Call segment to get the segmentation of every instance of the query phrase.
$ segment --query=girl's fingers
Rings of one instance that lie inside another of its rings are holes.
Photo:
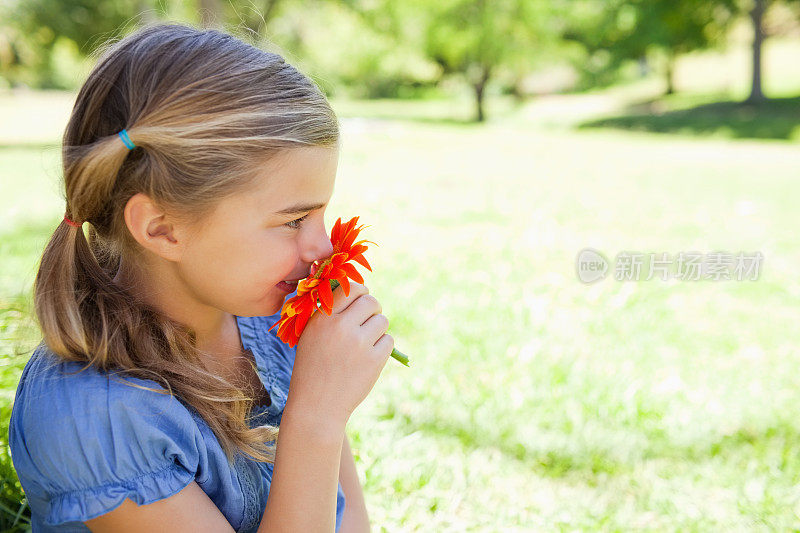
[[[364,322],[361,326],[369,340],[373,341],[372,344],[375,345],[381,337],[385,334],[388,329],[389,322],[387,317],[382,314],[374,314]]]
[[[341,285],[333,291],[333,296],[332,313],[335,314],[342,313],[351,306],[353,302],[357,301],[361,296],[369,293],[368,288],[364,285],[351,281],[349,287],[349,294],[345,296],[343,288]]]
[[[392,352],[394,348],[394,340],[392,336],[387,333],[387,334],[382,335],[374,345],[375,348],[379,348],[381,353],[385,353],[387,361]]]

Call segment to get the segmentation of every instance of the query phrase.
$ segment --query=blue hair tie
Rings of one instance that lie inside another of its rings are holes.
[[[128,135],[126,129],[124,129],[117,133],[127,148],[130,150],[134,149],[136,146],[131,140]]]

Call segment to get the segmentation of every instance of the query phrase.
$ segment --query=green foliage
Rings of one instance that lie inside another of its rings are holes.
[[[126,0],[110,2],[106,0],[27,0],[14,2],[5,8],[6,23],[0,26],[0,42],[6,42],[7,59],[0,62],[0,73],[13,84],[23,83],[42,88],[76,88],[81,80],[80,73],[74,72],[73,66],[80,64],[82,59],[90,55],[105,39],[113,38],[125,33],[127,25],[135,20],[143,3],[137,0]]]
[[[551,10],[548,3],[518,0],[487,1],[483,0],[448,0],[425,5],[424,30],[424,53],[439,64],[444,75],[455,74],[462,76],[476,92],[477,120],[483,120],[483,96],[486,85],[492,77],[503,71],[510,72],[512,78],[531,71],[535,61],[541,62],[546,52],[553,48],[554,33],[551,29]]]
[[[348,95],[355,98],[418,97],[434,93],[439,74],[437,66],[422,54],[411,32],[396,33],[391,29],[395,23],[400,24],[406,19],[397,20],[400,15],[390,12],[376,12],[337,2],[316,3],[312,6],[303,2],[282,5],[269,25],[269,40],[283,44],[278,50],[320,84],[328,95]]]
[[[507,0],[500,2],[487,2],[480,0],[449,0],[436,3],[435,7],[429,9],[429,17],[425,29],[425,39],[426,53],[440,64],[446,73],[454,72],[467,73],[472,67],[500,67],[505,61],[534,60],[532,56],[536,45],[547,44],[547,33],[542,31],[546,28],[550,12],[541,3]]]
[[[6,532],[17,532],[30,531],[30,509],[14,468],[8,445],[8,429],[14,395],[19,377],[37,332],[31,321],[30,297],[28,293],[14,295],[0,294],[0,381],[0,464],[0,530]],[[7,231],[3,236],[5,241],[16,240],[14,231],[10,235]],[[5,262],[8,256],[3,254],[3,268],[13,267],[14,262]],[[26,258],[29,262],[32,256],[26,253]],[[19,269],[14,269],[16,274],[20,274]]]
[[[592,0],[570,1],[571,9],[563,34],[564,39],[576,41],[585,46],[588,58],[579,65],[583,76],[581,87],[609,84],[617,79],[618,70],[625,61],[661,55],[673,56],[702,48],[711,47],[722,43],[726,31],[737,13],[736,0],[717,0],[706,2],[699,2],[692,0],[614,0],[603,2]]]
[[[63,36],[74,41],[82,54],[88,55],[101,43],[102,39],[116,37],[125,30],[124,26],[139,13],[142,3],[138,0],[125,0],[110,2],[102,0],[59,0],[55,2],[48,0],[26,0],[17,4],[16,10],[11,14],[22,29],[32,31],[43,31],[47,34],[43,43],[45,47],[51,47],[57,36]]]
[[[7,441],[9,419],[11,414],[12,404],[4,399],[0,405],[0,449],[0,530],[7,532],[17,532],[30,531],[30,509],[13,466]]]

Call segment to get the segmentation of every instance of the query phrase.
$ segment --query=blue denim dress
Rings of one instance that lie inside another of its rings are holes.
[[[195,411],[174,397],[127,385],[121,381],[163,390],[157,381],[105,374],[82,363],[61,361],[41,342],[24,368],[17,390],[9,425],[9,444],[14,465],[31,509],[33,532],[83,532],[90,531],[82,522],[112,511],[128,497],[141,506],[173,495],[195,480],[221,511],[236,532],[255,532],[263,515],[273,475],[273,464],[257,462],[239,452],[232,468],[212,430]],[[280,318],[280,313],[267,317],[236,317],[243,346],[253,352],[260,378],[270,395],[271,405],[257,407],[250,427],[264,424],[279,425],[286,402],[296,350],[276,337],[277,328],[267,331]],[[336,532],[340,529],[345,503],[344,491],[339,483],[336,506]]]

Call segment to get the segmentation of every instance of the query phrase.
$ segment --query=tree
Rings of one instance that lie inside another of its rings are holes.
[[[736,0],[712,0],[700,2],[693,0],[612,0],[605,2],[589,0],[576,3],[564,37],[582,43],[591,58],[599,54],[603,60],[589,63],[599,71],[608,72],[616,71],[624,62],[659,53],[665,57],[663,72],[665,78],[666,94],[674,93],[674,64],[677,56],[695,50],[711,47],[723,42],[727,29],[737,13]]]
[[[51,37],[42,43],[47,48],[59,37],[66,37],[75,42],[83,53],[90,53],[99,43],[99,39],[112,36],[117,33],[123,31],[125,26],[139,19],[146,21],[155,19],[155,11],[149,0],[122,0],[111,2],[104,0],[25,0],[17,3],[13,16],[20,27],[32,32],[43,32]]]
[[[9,5],[6,12],[12,31],[6,34],[13,37],[12,48],[26,51],[16,70],[26,72],[25,82],[38,87],[62,87],[55,77],[54,49],[65,41],[75,43],[78,53],[87,56],[105,39],[117,36],[139,20],[149,21],[157,18],[157,11],[151,8],[150,0],[123,0],[112,2],[105,0],[17,0]]]
[[[800,0],[785,0],[781,2],[777,0],[745,0],[741,6],[742,11],[746,11],[750,19],[753,30],[753,37],[751,54],[752,64],[751,91],[745,102],[753,104],[757,104],[766,100],[762,87],[762,50],[764,41],[770,36],[764,25],[765,16],[769,10],[778,4],[783,3],[785,7],[796,9],[800,8]],[[799,15],[796,10],[795,18]]]
[[[762,46],[764,38],[764,34],[762,22],[766,4],[766,0],[754,0],[750,14],[753,30],[752,61],[751,92],[747,99],[747,103],[757,103],[762,102],[765,98],[762,90],[761,73],[761,64]]]
[[[10,4],[3,6],[5,18],[11,21],[0,24],[0,70],[12,80],[23,80],[39,87],[58,86],[53,76],[54,48],[60,39],[72,41],[81,55],[88,56],[106,39],[117,37],[133,29],[137,24],[148,23],[163,19],[189,20],[200,23],[202,27],[225,28],[229,20],[233,25],[247,29],[257,38],[274,12],[280,0],[261,0],[260,5],[251,0],[204,0],[64,0],[13,0]]]
[[[552,13],[549,3],[520,0],[450,0],[429,4],[430,12],[424,34],[424,49],[426,54],[440,65],[444,74],[458,74],[463,76],[472,87],[475,98],[475,120],[480,122],[485,120],[484,101],[487,84],[501,69],[524,62],[533,70],[534,54],[549,46],[552,36]]]

